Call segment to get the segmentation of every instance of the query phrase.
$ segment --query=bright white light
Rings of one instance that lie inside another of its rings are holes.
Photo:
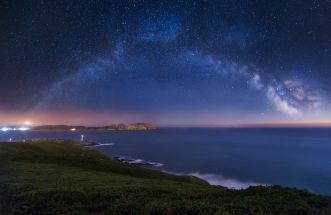
[[[72,128],[69,130],[73,131],[76,131],[76,128]]]
[[[19,128],[18,129],[18,130],[23,131],[29,130],[29,128],[25,127],[21,127]]]
[[[6,127],[2,127],[1,131],[2,130],[4,132],[11,130],[11,128]]]

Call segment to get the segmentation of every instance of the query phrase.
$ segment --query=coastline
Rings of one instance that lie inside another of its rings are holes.
[[[223,176],[218,174],[204,173],[195,172],[185,173],[180,173],[176,172],[168,171],[164,169],[156,168],[149,168],[152,167],[160,167],[164,165],[164,164],[151,161],[145,161],[141,158],[129,158],[117,155],[113,156],[109,156],[99,151],[94,149],[94,147],[103,146],[113,146],[115,143],[100,143],[93,141],[86,140],[82,141],[73,139],[53,138],[35,138],[26,140],[14,142],[15,143],[32,143],[41,144],[49,142],[60,144],[69,142],[75,145],[88,148],[91,150],[101,154],[111,159],[114,159],[121,163],[130,165],[144,168],[148,170],[154,170],[162,172],[168,174],[176,176],[193,177],[197,178],[211,186],[218,186],[225,187],[228,189],[232,189],[236,190],[247,189],[253,186],[262,186],[266,187],[271,186],[282,186],[280,185],[271,185],[253,182],[247,182],[240,181],[236,179],[230,178],[226,178]],[[10,142],[2,142],[8,144],[13,144]],[[296,189],[295,187],[290,189]]]
[[[72,125],[46,125],[34,126],[29,129],[33,130],[38,131],[44,130],[42,131],[55,131],[53,130],[62,131],[100,131],[128,131],[132,131],[136,130],[138,131],[142,130],[143,131],[152,130],[156,130],[157,128],[156,126],[150,123],[137,123],[125,124],[121,123],[123,124],[116,124],[101,126],[92,126]]]
[[[245,182],[230,178],[225,178],[224,176],[216,174],[195,172],[185,173],[172,172],[157,167],[161,167],[165,164],[152,161],[146,161],[141,158],[132,158],[124,157],[119,155],[111,156],[105,155],[108,157],[116,160],[122,163],[149,169],[152,167],[156,167],[151,169],[159,171],[169,174],[179,176],[191,176],[196,177],[212,186],[221,186],[230,189],[238,190],[243,189],[247,189],[252,186],[273,186],[260,183],[252,182]],[[93,141],[85,140],[83,141],[71,139],[53,138],[36,138],[34,139],[27,140],[19,142],[26,142],[41,143],[50,141],[60,143],[64,142],[69,141],[79,146],[87,147],[94,151],[100,152],[94,149],[94,147],[109,145],[110,146],[115,145],[112,143],[100,143]]]
[[[331,209],[331,196],[318,195],[302,190],[279,186],[252,186],[246,189],[234,190],[219,186],[211,186],[205,181],[193,176],[181,176],[165,173],[161,171],[121,162],[92,149],[78,144],[74,141],[62,140],[57,139],[52,141],[16,142],[0,144],[0,164],[6,164],[0,166],[0,197],[1,201],[0,208],[0,214],[29,214],[59,214],[63,215],[70,214],[89,214],[93,213],[104,214],[180,214],[227,214],[246,215],[248,211],[259,212],[256,214],[328,214]]]
[[[211,186],[218,186],[225,187],[229,189],[239,190],[243,189],[247,189],[253,186],[266,186],[264,187],[273,186],[277,186],[279,185],[266,184],[255,182],[245,181],[241,181],[237,179],[233,178],[227,178],[219,174],[210,173],[190,172],[184,173],[169,171],[158,167],[164,166],[164,164],[152,161],[146,161],[142,158],[138,158],[126,157],[118,155],[110,156],[103,153],[99,151],[94,149],[94,147],[105,146],[105,145],[113,147],[114,143],[101,143],[93,141],[87,140],[82,141],[74,139],[52,138],[33,138],[35,139],[30,139],[22,141],[18,141],[24,143],[29,142],[33,143],[56,142],[56,143],[71,142],[76,145],[88,148],[99,153],[103,154],[108,157],[116,160],[124,164],[130,164],[128,165],[138,166],[143,168],[155,170],[168,174],[179,176],[195,177],[207,183]],[[309,191],[313,193],[313,191]]]

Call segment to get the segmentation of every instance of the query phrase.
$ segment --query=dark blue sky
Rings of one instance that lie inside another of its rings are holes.
[[[67,119],[58,121],[91,124],[141,120],[163,125],[175,124],[186,125],[218,125],[231,123],[264,122],[330,121],[331,51],[331,1],[132,1],[109,1],[89,0],[75,1],[61,0],[55,1],[37,0],[23,1],[9,0],[0,2],[0,117],[9,122],[8,117],[18,116],[14,119],[27,119],[41,123],[52,120],[61,113]]]

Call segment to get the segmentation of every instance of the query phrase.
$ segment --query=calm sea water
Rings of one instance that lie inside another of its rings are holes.
[[[111,156],[124,156],[128,158],[139,159],[146,161],[162,163],[164,165],[156,168],[179,174],[189,174],[201,177],[213,184],[236,188],[244,188],[250,185],[259,184],[276,184],[306,189],[318,193],[331,195],[331,128],[325,128],[165,128],[160,130],[150,131],[77,131],[73,132],[53,131],[13,131],[0,133],[0,140],[6,141],[10,138],[17,140],[33,138],[62,138],[79,139],[82,132],[87,139],[103,143],[114,143],[93,148]]]

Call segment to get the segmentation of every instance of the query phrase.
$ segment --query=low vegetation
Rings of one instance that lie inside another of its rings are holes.
[[[107,157],[86,147],[79,146],[70,141],[48,141],[46,142],[22,143],[0,143],[0,214],[31,214],[35,215],[58,214],[75,214],[79,215],[90,214],[212,214],[236,215],[263,214],[295,214],[299,215],[312,214],[331,214],[329,197],[316,195],[305,191],[277,186],[263,187],[251,187],[245,190],[233,190],[218,186],[211,186],[198,178],[187,176],[176,176],[127,164],[121,163],[112,158]]]

